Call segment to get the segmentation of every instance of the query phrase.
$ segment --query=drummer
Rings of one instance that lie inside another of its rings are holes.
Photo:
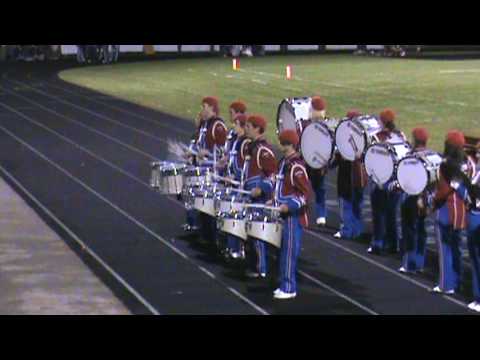
[[[468,217],[468,246],[469,254],[472,264],[472,284],[474,301],[468,305],[469,309],[480,313],[480,164],[478,161],[478,155],[480,155],[480,143],[478,143],[477,148],[476,169],[476,173],[472,179],[467,176],[462,179],[456,179],[450,184],[455,189],[457,194],[467,203],[469,208]]]
[[[202,101],[202,109],[200,125],[200,134],[198,145],[198,159],[201,163],[210,163],[215,152],[217,152],[225,146],[227,135],[227,129],[223,120],[219,116],[219,101],[214,97],[205,97]],[[217,232],[216,219],[207,215],[207,214],[200,213],[198,217],[201,233],[204,241],[214,245],[218,245],[216,236]]]
[[[251,141],[245,134],[245,126],[248,118],[247,115],[241,113],[236,115],[233,121],[234,125],[235,140],[232,145],[229,156],[232,161],[229,161],[229,172],[231,175],[232,180],[242,183],[244,182],[245,172],[245,158],[247,153],[247,149]],[[227,239],[227,255],[234,259],[245,258],[245,253],[242,240],[236,236],[228,234]]]
[[[296,278],[297,262],[301,248],[301,240],[304,228],[308,227],[307,200],[312,191],[306,168],[306,165],[301,156],[296,150],[300,141],[296,130],[285,130],[279,136],[280,147],[284,157],[280,163],[278,173],[280,177],[278,181],[276,199],[280,205],[280,211],[284,220],[284,224],[282,236],[282,243],[280,253],[280,288],[274,292],[274,298],[280,300],[294,299],[297,295],[297,285]],[[273,205],[273,201],[268,203]]]
[[[358,159],[353,162],[346,160],[338,153],[335,163],[338,167],[337,182],[338,195],[341,211],[342,223],[340,231],[333,236],[338,239],[343,239],[352,240],[360,237],[364,231],[364,225],[362,219],[362,207],[365,189],[368,182],[368,177],[362,159]],[[347,119],[353,119],[363,115],[357,110],[350,110],[347,114]]]
[[[328,169],[328,167],[316,170],[307,165],[308,174],[312,184],[313,189],[315,193],[316,223],[317,226],[326,226],[327,213],[326,202],[326,196],[325,179]],[[310,120],[302,125],[303,129],[312,123],[317,122],[321,122],[326,120],[327,103],[321,96],[314,96],[312,99],[312,104],[310,116]]]
[[[264,204],[273,197],[274,177],[277,170],[277,162],[272,147],[267,141],[265,135],[267,128],[267,122],[265,118],[259,115],[252,115],[248,117],[245,129],[246,136],[252,141],[246,149],[247,154],[246,159],[247,161],[245,179],[245,190],[250,191],[254,203],[260,204]],[[247,250],[247,259],[249,263],[249,269],[246,274],[247,277],[256,279],[259,278],[266,278],[267,274],[267,261],[266,244],[259,240],[252,240],[251,243],[253,248],[251,252]],[[254,252],[255,256],[252,256]]]
[[[402,192],[401,200],[402,236],[405,248],[402,261],[402,265],[398,272],[406,273],[423,272],[425,265],[426,245],[427,235],[425,222],[427,213],[423,210],[419,209],[417,204],[419,197],[424,197],[426,193],[412,196]],[[429,137],[428,131],[424,128],[417,128],[412,131],[413,145],[413,151],[409,154],[413,154],[427,151],[427,145]]]
[[[230,122],[232,126],[228,132],[224,150],[224,156],[219,162],[218,166],[219,170],[223,172],[225,171],[228,173],[226,175],[231,175],[227,172],[229,171],[228,167],[229,155],[237,138],[235,119],[237,118],[237,116],[246,114],[247,110],[247,107],[245,103],[241,101],[236,101],[231,104],[229,108]]]
[[[452,179],[462,177],[462,172],[472,179],[474,172],[474,164],[472,160],[467,157],[463,149],[466,143],[464,134],[458,131],[452,131],[448,133],[445,143],[444,160],[440,168],[440,179],[433,196],[429,196],[426,203],[428,208],[434,211],[438,211],[437,222],[438,233],[439,259],[440,274],[439,283],[432,291],[436,293],[451,295],[456,293],[460,289],[462,273],[462,263],[460,247],[462,234],[467,229],[467,217],[465,200],[460,197],[455,191],[452,183]],[[422,210],[425,206],[425,204],[421,198],[418,205]]]
[[[397,253],[399,244],[397,226],[397,216],[400,197],[399,189],[395,186],[395,182],[391,181],[380,188],[377,184],[373,184],[373,189],[371,193],[371,201],[374,230],[373,239],[371,245],[368,249],[368,253],[378,255],[380,255],[385,249],[391,253]],[[395,123],[396,115],[394,111],[390,109],[385,109],[380,115],[381,122],[384,128],[377,136],[380,143],[385,143],[395,134],[407,142],[406,136],[401,131],[397,130]]]

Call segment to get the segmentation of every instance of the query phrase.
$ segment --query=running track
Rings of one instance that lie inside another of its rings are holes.
[[[1,64],[0,117],[0,174],[15,189],[97,274],[135,314],[260,315],[310,314],[319,315],[404,315],[469,314],[466,304],[468,298],[431,295],[428,290],[434,285],[435,275],[407,276],[396,273],[400,259],[393,257],[372,257],[365,253],[366,244],[333,240],[331,231],[305,233],[299,269],[300,296],[293,302],[274,302],[271,295],[276,286],[274,279],[255,281],[244,279],[242,267],[227,264],[193,238],[184,236],[180,228],[184,220],[184,208],[176,199],[160,196],[149,189],[150,161],[167,158],[166,141],[170,138],[187,141],[194,127],[188,121],[61,81],[57,76],[58,71],[76,65],[67,63],[55,64]],[[334,213],[333,222],[338,224],[338,217]],[[275,259],[271,258],[270,264],[275,268]],[[336,198],[331,190],[331,202]]]

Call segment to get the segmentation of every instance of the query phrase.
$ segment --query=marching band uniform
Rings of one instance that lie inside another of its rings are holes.
[[[307,202],[308,197],[311,191],[311,187],[306,168],[306,165],[299,153],[296,152],[282,159],[279,165],[277,190],[276,199],[279,205],[286,205],[288,208],[288,212],[284,217],[284,224],[282,236],[282,243],[280,253],[280,288],[274,293],[274,297],[278,299],[288,299],[296,297],[297,291],[296,275],[297,263],[301,248],[301,240],[304,228],[308,227]],[[280,142],[290,144],[296,147],[299,142],[299,138],[297,134],[294,130],[286,130],[280,134],[279,138]]]
[[[437,239],[439,250],[439,260],[440,274],[439,285],[432,290],[437,293],[453,294],[459,290],[461,281],[462,267],[460,247],[462,233],[463,233],[467,226],[466,202],[455,192],[451,185],[452,176],[454,172],[462,171],[471,177],[474,171],[471,160],[461,164],[463,169],[458,168],[453,171],[449,170],[448,160],[450,160],[447,153],[447,158],[440,168],[440,179],[434,196],[429,197],[427,203],[437,211]],[[463,152],[463,148],[465,144],[465,139],[463,133],[456,131],[452,131],[447,135],[446,148],[450,147],[455,149],[459,152]]]
[[[247,152],[248,163],[246,167],[245,182],[244,189],[250,191],[256,188],[260,188],[262,192],[261,196],[253,200],[254,203],[264,204],[272,198],[274,178],[277,168],[277,162],[272,148],[263,135],[259,139],[254,140],[248,145]],[[256,257],[248,256],[251,268],[255,269],[255,272],[249,273],[250,277],[266,277],[267,271],[267,263],[266,244],[259,240],[251,240],[254,249]],[[265,132],[267,125],[266,120],[260,116],[254,115],[249,117],[247,121]]]
[[[307,165],[307,170],[315,195],[315,204],[317,220],[316,219],[316,224],[320,226],[325,226],[326,224],[327,213],[326,202],[326,191],[325,180],[328,168],[318,169],[313,169]],[[312,116],[310,120],[302,123],[303,130],[312,123],[318,121],[325,121],[325,114],[327,107],[326,101],[322,98],[318,96],[312,97]]]
[[[200,127],[200,133],[204,133],[204,136],[200,136],[199,146],[200,150],[208,150],[212,154],[216,152],[224,146],[227,138],[227,129],[222,119],[218,117],[219,110],[218,99],[211,97],[203,98],[203,103],[213,107],[214,111],[216,115],[208,119],[203,121]],[[217,241],[216,235],[217,231],[216,219],[211,217],[206,214],[200,213],[199,215],[199,219],[202,235],[205,241],[212,241],[215,245]]]
[[[392,180],[381,187],[373,183],[373,190],[371,193],[371,201],[374,229],[373,240],[371,246],[368,250],[369,253],[379,255],[388,245],[388,250],[393,253],[397,252],[399,242],[398,241],[397,219],[398,207],[400,198],[400,194],[395,187],[395,182]],[[395,114],[391,109],[386,109],[380,114],[380,119],[383,124],[385,129],[377,135],[380,142],[386,142],[394,132],[402,137],[406,142],[407,140],[404,134],[396,130],[394,125],[395,119]]]
[[[456,189],[456,193],[465,201],[469,204],[468,221],[468,247],[469,253],[472,263],[472,285],[474,300],[468,307],[474,311],[480,312],[480,170],[477,163],[477,171],[473,179],[467,179],[463,181],[454,182],[450,185]]]
[[[246,105],[242,101],[237,101],[233,103],[229,106],[231,117],[232,123],[234,123],[237,117],[246,113],[247,109]],[[230,154],[234,147],[234,143],[235,143],[237,139],[237,135],[234,128],[231,128],[228,132],[224,150],[224,153],[226,157],[225,161],[228,163],[228,158]],[[227,169],[227,173],[229,170],[228,165],[226,165]]]
[[[418,195],[412,196],[402,192],[401,207],[402,229],[402,234],[404,246],[404,253],[402,261],[402,267],[398,270],[403,273],[420,272],[424,271],[425,263],[427,235],[425,224],[427,213],[418,207],[418,198],[425,195]],[[423,128],[417,128],[413,130],[413,135],[415,146],[411,153],[413,154],[425,151],[429,136],[427,130]]]
[[[235,141],[232,145],[229,155],[229,172],[233,177],[234,180],[242,183],[244,180],[244,167],[247,154],[247,148],[252,141],[245,136],[239,136],[235,136]],[[233,235],[229,234],[227,237],[227,248],[232,258],[237,258],[242,257],[242,240]],[[244,127],[248,116],[241,114],[235,118],[235,122],[238,122],[240,126]]]
[[[364,231],[364,225],[362,219],[362,207],[364,196],[364,190],[368,182],[368,177],[363,163],[361,159],[351,162],[346,160],[338,153],[335,162],[338,167],[337,183],[338,195],[340,205],[342,225],[340,231],[334,235],[335,238],[352,239],[360,237]],[[350,111],[347,115],[348,118],[352,119],[361,115],[358,111]]]

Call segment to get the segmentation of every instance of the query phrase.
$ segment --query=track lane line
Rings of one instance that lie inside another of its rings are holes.
[[[198,264],[186,254],[168,242],[134,217],[113,203],[89,186],[43,154],[18,137],[7,129],[0,125],[0,129],[33,152],[38,156],[61,172],[69,178],[94,195],[146,232],[169,248],[175,253],[183,258],[207,276],[211,278],[210,274],[202,266]],[[218,278],[213,279],[220,284],[232,294],[253,308],[259,313],[263,315],[270,315],[267,311],[256,304],[252,301],[236,291],[232,291],[231,287]],[[82,150],[86,150],[88,154],[100,160],[95,154],[59,134],[56,134],[69,143]],[[28,120],[25,116],[20,113],[16,112],[21,116]],[[42,128],[48,130],[47,128],[40,124]],[[0,106],[7,106],[0,102]],[[117,170],[121,170],[112,164]],[[51,129],[50,132],[57,133]],[[141,184],[148,186],[147,184],[143,183]],[[31,121],[33,122],[39,124],[35,121]],[[122,171],[125,175],[127,173]]]
[[[76,242],[81,246],[82,250],[89,254],[93,258],[106,270],[122,285],[144,306],[154,315],[161,315],[161,313],[152,305],[146,300],[130,285],[107,264],[88,246],[60,220],[52,213],[9,172],[4,167],[0,165],[0,171],[3,175],[5,177],[11,181],[34,203],[52,220]]]
[[[308,233],[317,238],[329,243],[331,245],[336,246],[351,254],[368,262],[375,265],[380,268],[399,277],[425,289],[430,290],[431,287],[418,281],[401,274],[387,266],[380,263],[362,255],[353,250],[331,241],[326,237],[314,232],[309,230]],[[457,304],[466,308],[468,304],[447,296],[442,296],[447,300]],[[102,118],[109,118],[103,114],[99,114],[91,110],[85,109],[85,110],[93,113]],[[172,199],[167,197],[167,199],[172,201],[180,207],[182,205]],[[147,186],[148,185],[144,183],[140,179],[133,177],[137,180]],[[132,174],[124,174],[132,178]],[[54,96],[48,94],[44,96],[50,97]],[[332,188],[333,184],[329,183]],[[25,85],[21,81],[20,84]],[[77,105],[76,105],[76,107],[82,107]],[[14,94],[18,96],[20,95]]]

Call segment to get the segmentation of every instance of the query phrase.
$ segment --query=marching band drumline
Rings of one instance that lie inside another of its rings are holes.
[[[247,107],[242,101],[230,105],[231,130],[220,117],[218,99],[211,97],[203,98],[202,111],[196,121],[197,129],[189,146],[183,146],[185,156],[183,162],[157,162],[152,164],[151,186],[164,195],[175,195],[184,201],[187,212],[186,231],[200,231],[204,241],[219,248],[227,258],[247,260],[248,265],[247,278],[267,278],[267,253],[270,248],[279,249],[279,287],[274,293],[274,299],[293,299],[297,294],[295,277],[303,229],[309,226],[307,203],[314,197],[317,216],[315,225],[326,226],[325,178],[328,171],[336,168],[338,172],[337,184],[342,225],[334,237],[338,239],[356,239],[363,235],[362,207],[366,188],[370,185],[373,222],[373,238],[368,253],[379,255],[386,251],[402,253],[402,265],[399,271],[404,273],[423,272],[425,264],[427,216],[435,212],[439,252],[440,283],[431,291],[451,295],[460,290],[461,282],[460,239],[465,230],[468,234],[468,246],[472,264],[474,301],[468,307],[480,313],[480,186],[479,173],[480,143],[466,145],[465,135],[455,130],[447,135],[444,155],[427,149],[429,134],[423,127],[413,130],[413,144],[396,128],[396,114],[388,108],[378,116],[366,115],[354,110],[341,120],[326,118],[327,104],[320,96],[285,99],[279,106],[277,120],[278,139],[284,158],[278,162],[272,147],[266,139],[267,121],[260,115],[246,115]],[[401,241],[397,229],[397,208],[401,213]],[[218,232],[224,233],[227,239],[226,246],[220,243]]]

